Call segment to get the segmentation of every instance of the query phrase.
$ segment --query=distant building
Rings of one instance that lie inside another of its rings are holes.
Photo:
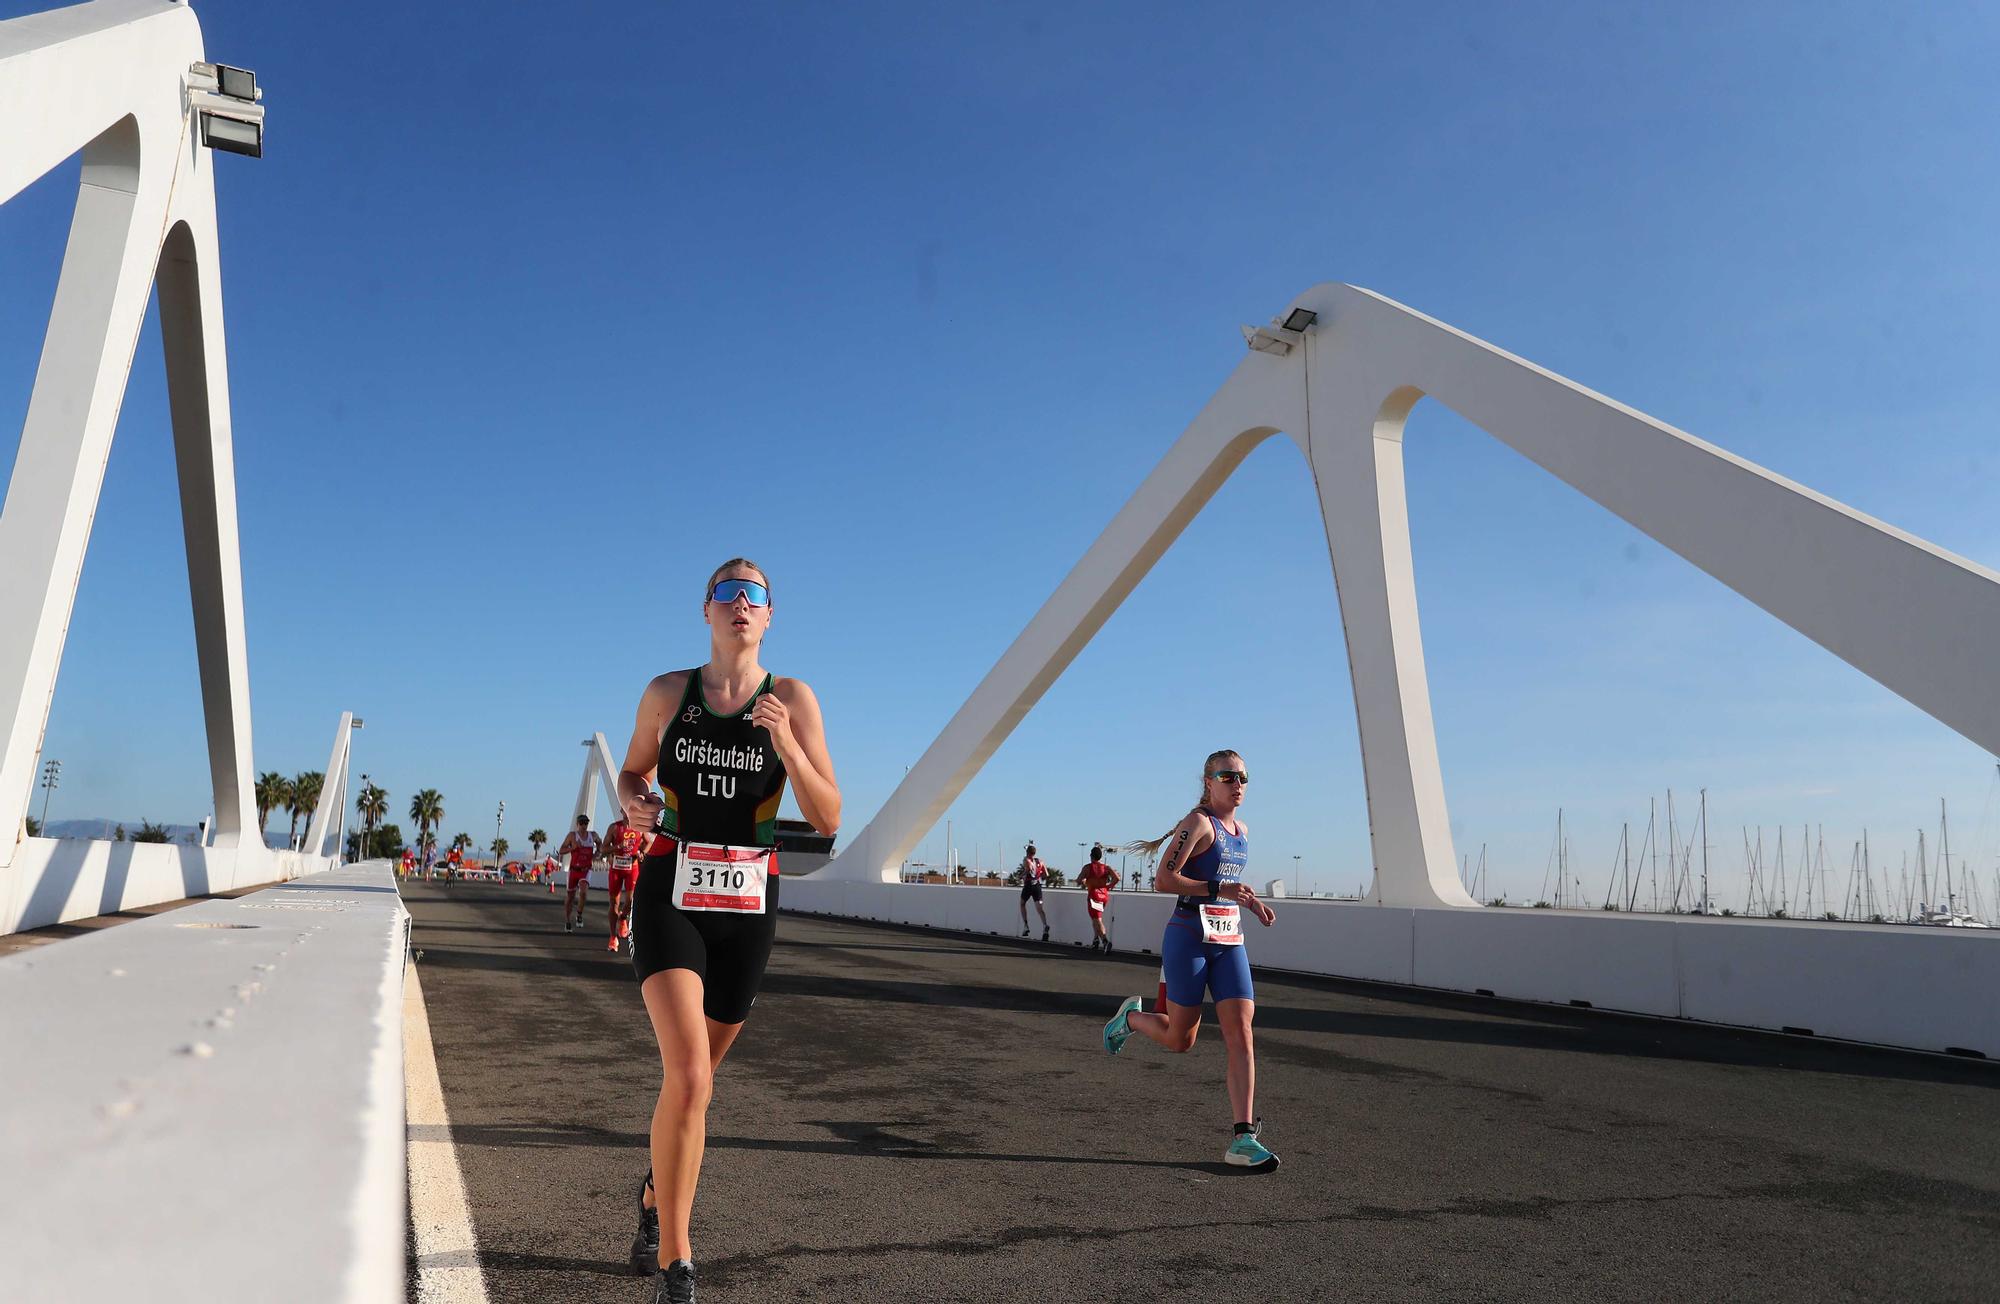
[[[807,821],[781,818],[775,822],[780,873],[789,874],[808,873],[826,864],[832,854],[835,838],[820,834]]]

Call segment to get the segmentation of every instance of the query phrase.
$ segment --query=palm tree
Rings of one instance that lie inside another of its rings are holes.
[[[461,832],[455,835],[451,843],[452,848],[463,852],[471,848],[474,844],[473,839],[467,833]]]
[[[541,849],[549,840],[547,832],[540,828],[536,828],[528,835],[534,859],[539,861],[541,857]]]
[[[290,797],[291,782],[277,771],[266,771],[257,776],[254,793],[257,805],[260,836],[266,831],[269,813],[273,810],[287,805]]]
[[[492,844],[493,855],[496,865],[504,864],[506,855],[510,845],[509,841],[504,837],[496,837]]]
[[[300,814],[312,814],[317,806],[325,776],[320,772],[303,772],[291,781],[291,794],[287,801],[287,806],[291,816],[291,845],[297,847],[297,825]]]
[[[363,832],[362,849],[364,857],[372,853],[372,837],[375,826],[386,814],[388,807],[388,795],[385,790],[371,782],[364,785],[356,799],[356,811],[363,819]]]
[[[420,854],[427,855],[433,844],[432,831],[441,824],[444,812],[444,799],[437,790],[425,788],[413,796],[410,807],[410,818],[418,825]]]

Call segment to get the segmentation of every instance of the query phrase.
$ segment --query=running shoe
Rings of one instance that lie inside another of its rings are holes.
[[[657,1208],[647,1208],[644,1203],[644,1193],[651,1184],[650,1174],[642,1183],[638,1197],[639,1213],[638,1229],[630,1251],[630,1264],[636,1275],[649,1276],[659,1272],[658,1258],[659,1248],[659,1224]]]
[[[1025,938],[1030,936],[1030,929],[1024,925],[1020,935]]]
[[[574,930],[573,922],[566,918],[564,928],[565,933],[572,933]]]
[[[695,1304],[695,1267],[689,1260],[677,1259],[656,1277],[652,1304]]]
[[[1050,931],[1049,927],[1045,925],[1042,931],[1040,940],[1047,943],[1050,939]]]
[[[1134,996],[1121,1003],[1115,1015],[1104,1027],[1103,1042],[1105,1050],[1112,1055],[1120,1054],[1126,1041],[1132,1035],[1128,1015],[1143,1006],[1143,997]]]
[[[607,950],[615,953],[620,951],[620,942],[617,937],[613,936],[607,939]]]
[[[1268,1172],[1277,1170],[1280,1163],[1278,1157],[1266,1148],[1258,1138],[1256,1128],[1261,1127],[1261,1121],[1249,1132],[1237,1134],[1225,1153],[1224,1162],[1229,1165],[1247,1168],[1254,1172]]]

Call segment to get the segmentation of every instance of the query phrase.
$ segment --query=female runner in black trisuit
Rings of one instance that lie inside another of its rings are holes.
[[[802,814],[824,836],[837,832],[841,805],[816,697],[802,680],[770,677],[757,660],[773,612],[767,578],[757,565],[736,557],[711,575],[701,609],[712,639],[708,664],[655,677],[644,692],[619,781],[619,799],[633,827],[660,831],[640,869],[631,918],[634,965],[663,1062],[663,1085],[650,1123],[652,1174],[642,1192],[640,1233],[633,1248],[634,1267],[656,1272],[654,1301],[691,1304],[695,1294],[689,1219],[705,1143],[705,1119],[714,1073],[748,1017],[772,946],[779,885],[774,859],[775,817],[789,778]]]

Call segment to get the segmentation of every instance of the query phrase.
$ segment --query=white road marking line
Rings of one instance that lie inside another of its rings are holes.
[[[413,1299],[420,1304],[489,1304],[478,1256],[475,1234],[438,1074],[426,1008],[414,963],[406,967],[404,991],[404,1046],[410,1215],[414,1232],[417,1271]]]

